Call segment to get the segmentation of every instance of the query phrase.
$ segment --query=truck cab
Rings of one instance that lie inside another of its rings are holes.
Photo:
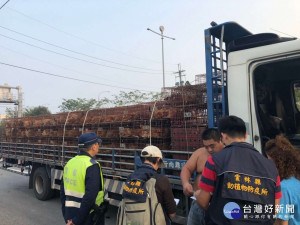
[[[246,123],[248,134],[247,141],[255,146],[256,149],[263,153],[264,146],[267,141],[280,134],[285,136],[296,146],[300,147],[300,40],[293,38],[283,38],[271,33],[253,34],[238,24],[233,22],[230,22],[213,26],[205,31],[207,79],[208,119],[209,127],[216,127],[219,119],[225,115],[234,115],[243,119]]]

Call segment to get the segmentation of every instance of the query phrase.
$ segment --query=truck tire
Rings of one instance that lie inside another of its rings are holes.
[[[40,167],[36,169],[33,176],[33,187],[34,193],[37,199],[44,201],[49,199],[53,197],[54,193],[54,191],[55,190],[51,189],[51,181],[47,174],[46,168]]]

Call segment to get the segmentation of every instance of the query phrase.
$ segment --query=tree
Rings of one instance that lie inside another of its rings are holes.
[[[95,103],[95,108],[102,108],[102,107],[111,103],[111,100],[105,97],[106,98],[103,98],[97,101],[96,105]]]
[[[43,106],[38,106],[36,107],[29,107],[24,109],[23,112],[23,116],[36,116],[46,114],[51,114],[50,110],[47,107]],[[18,117],[18,113],[16,109],[6,108],[6,117],[9,118],[14,118]]]
[[[23,116],[35,116],[47,114],[51,114],[50,109],[49,111],[48,107],[42,106],[36,106],[38,107],[25,108],[25,110],[23,114]]]
[[[118,94],[120,95],[113,95],[114,99],[113,98],[112,103],[116,106],[123,106],[128,105],[139,104],[144,102],[155,101],[159,100],[162,94],[154,92],[144,93],[138,90],[136,90],[134,91],[126,92],[122,91]]]
[[[6,118],[14,118],[18,116],[17,111],[16,109],[6,108],[5,112],[6,114]]]
[[[59,107],[61,112],[77,111],[84,110],[88,110],[101,107],[104,104],[100,101],[95,100],[97,99],[89,99],[89,100],[85,98],[78,98],[76,99],[63,99],[63,101],[61,105]]]
[[[63,99],[62,103],[59,107],[61,112],[78,111],[82,110],[86,110],[102,108],[105,106],[109,105],[114,106],[123,106],[128,105],[139,104],[143,102],[156,101],[160,99],[161,95],[162,94],[154,92],[144,93],[140,91],[136,90],[134,91],[126,92],[122,91],[117,95],[112,95],[113,99],[106,98],[98,99],[98,101],[95,99],[78,98],[76,99]]]

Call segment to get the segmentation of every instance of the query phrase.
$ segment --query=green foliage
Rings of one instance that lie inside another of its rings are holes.
[[[85,98],[79,98],[75,99],[63,99],[63,101],[61,105],[59,107],[61,112],[77,111],[84,110],[88,110],[92,109],[96,107],[97,101],[96,99],[89,99],[89,100]]]
[[[102,108],[102,107],[111,103],[111,100],[105,97],[106,98],[103,98],[97,101],[95,105],[95,108]]]
[[[51,114],[50,109],[49,111],[48,107],[42,106],[36,106],[38,107],[33,107],[25,108],[23,111],[23,116],[36,116],[46,114]],[[9,118],[14,118],[18,117],[18,113],[16,109],[6,108],[6,117]]]
[[[47,114],[51,114],[50,109],[49,111],[48,107],[42,106],[38,106],[36,107],[26,108],[23,114],[23,116],[35,116]]]
[[[5,114],[6,112],[6,117],[9,118],[14,118],[18,116],[16,115],[18,115],[16,110],[15,109],[7,108],[6,107]]]
[[[159,99],[160,99],[160,93],[156,93],[152,92],[146,93],[141,92],[141,91],[136,90],[134,91],[126,92],[122,91],[118,94],[120,95],[113,95],[114,99],[110,102],[114,105],[117,106],[123,106],[128,105],[139,104],[144,102],[155,101]]]
[[[123,106],[128,105],[139,104],[145,102],[154,101],[159,100],[161,96],[160,93],[151,92],[147,93],[144,93],[140,91],[136,90],[134,91],[127,92],[121,91],[118,95],[114,95],[113,94],[112,99],[106,98],[98,99],[98,101],[95,99],[78,98],[76,99],[63,99],[62,103],[59,107],[61,112],[78,111],[83,110],[87,110],[101,108],[109,105],[110,106]]]

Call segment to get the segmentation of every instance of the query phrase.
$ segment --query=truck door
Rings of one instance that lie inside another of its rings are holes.
[[[251,108],[251,116],[252,124],[251,129],[253,140],[253,145],[264,153],[264,146],[267,141],[276,137],[276,135],[284,135],[295,145],[300,145],[300,113],[299,109],[300,99],[300,53],[296,54],[292,54],[275,57],[270,57],[260,60],[253,61],[249,65],[249,73]]]

